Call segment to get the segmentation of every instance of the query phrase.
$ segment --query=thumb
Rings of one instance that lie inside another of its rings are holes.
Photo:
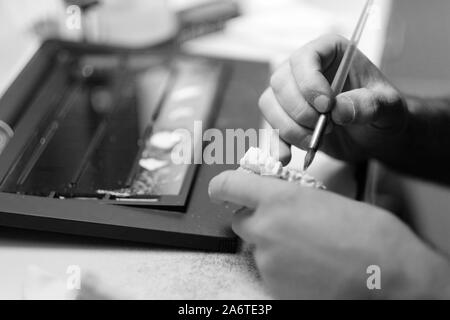
[[[335,123],[339,125],[344,125],[353,124],[360,125],[371,124],[378,129],[389,130],[401,130],[407,121],[407,109],[405,100],[399,92],[394,87],[383,85],[379,85],[371,89],[365,88],[356,89],[351,91],[345,92],[337,96],[335,106],[332,111],[332,118]]]
[[[378,115],[381,97],[379,93],[373,91],[366,88],[361,88],[339,94],[336,98],[335,105],[332,111],[331,117],[334,122],[339,125],[360,124],[368,124],[373,122]]]

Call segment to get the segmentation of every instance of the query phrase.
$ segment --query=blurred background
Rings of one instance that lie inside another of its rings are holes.
[[[346,0],[337,2],[330,0],[153,0],[104,0],[98,1],[83,0],[0,0],[0,40],[2,44],[0,55],[0,94],[44,38],[60,38],[75,41],[86,40],[90,42],[132,47],[145,47],[177,36],[183,43],[183,49],[193,52],[244,59],[270,61],[275,65],[301,45],[324,33],[337,33],[348,36],[355,24],[364,2],[359,0]],[[362,48],[377,64],[381,59],[385,30],[390,9],[390,0],[377,0],[378,2],[373,14],[371,26],[363,38]]]
[[[88,41],[138,47],[150,45],[176,35],[185,18],[211,24],[216,19],[222,17],[223,21],[208,34],[186,42],[184,46],[188,50],[244,58],[276,61],[282,59],[299,46],[323,33],[338,33],[348,36],[364,2],[360,0],[343,0],[338,2],[331,0],[179,0],[103,0],[99,1],[81,0],[0,0],[0,40],[2,44],[0,55],[0,90],[5,86],[9,75],[17,72],[17,66],[28,57],[44,38],[57,37],[77,41],[82,39],[83,27]],[[422,1],[418,0],[377,0],[377,6],[372,18],[372,27],[363,38],[362,48],[402,90],[415,92],[436,93],[445,93],[450,81],[450,64],[446,62],[450,46],[450,22],[447,16],[450,11],[450,2],[443,0]],[[209,4],[216,4],[208,8],[180,17],[180,13],[193,8],[205,7]],[[81,23],[73,4],[81,8],[83,18]]]

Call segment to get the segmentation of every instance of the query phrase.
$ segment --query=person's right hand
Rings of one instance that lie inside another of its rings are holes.
[[[320,113],[331,112],[331,121],[322,144],[321,149],[333,157],[351,162],[359,161],[372,156],[384,148],[387,142],[393,139],[406,127],[407,117],[407,109],[405,100],[399,91],[390,84],[380,71],[365,55],[358,51],[355,57],[343,91],[335,100],[331,99],[332,94],[330,85],[349,42],[343,37],[333,35],[322,37],[307,44],[294,53],[291,58],[278,68],[271,78],[270,86],[260,98],[259,105],[264,117],[274,129],[279,129],[281,141],[280,146],[280,159],[286,163],[290,158],[290,144],[306,149]]]

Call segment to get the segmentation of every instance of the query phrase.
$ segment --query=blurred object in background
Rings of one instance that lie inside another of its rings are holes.
[[[62,276],[55,275],[35,265],[29,265],[26,271],[22,291],[22,298],[25,300],[100,300],[123,299],[129,299],[123,291],[116,288],[111,288],[99,281],[97,276],[92,273],[87,272],[83,272],[83,281],[75,279],[71,279],[71,270],[76,271],[76,266],[68,267],[68,272]]]
[[[177,23],[175,14],[170,10],[166,0],[101,0],[97,6],[91,6],[98,1],[82,0],[0,0],[0,6],[2,13],[11,17],[10,26],[21,34],[32,35],[40,39],[55,38],[70,40],[89,40],[90,42],[129,47],[145,47],[174,37],[177,31]]]
[[[264,61],[270,61],[274,66],[285,59],[294,51],[306,43],[323,34],[332,33],[349,37],[355,25],[364,2],[357,0],[343,0],[339,1],[329,0],[239,0],[239,4],[242,11],[242,16],[228,22],[223,33],[207,36],[187,43],[185,48],[193,53],[208,54],[217,56]],[[391,0],[377,0],[375,6],[377,15],[373,15],[360,45],[361,50],[376,64],[380,62],[384,44],[385,31],[384,27],[389,16]]]
[[[177,13],[177,19],[179,23],[180,32],[178,36],[178,41],[182,42],[196,38],[201,36],[219,31],[224,29],[226,22],[240,15],[240,8],[236,0],[211,0],[195,1],[177,0],[175,1],[170,1],[171,8]]]
[[[102,0],[99,7],[87,12],[86,17],[86,26],[90,32],[88,39],[93,42],[110,44],[129,47],[145,47],[171,39],[177,36],[183,41],[222,29],[226,21],[239,15],[239,8],[235,0],[171,0],[126,0]]]
[[[7,21],[2,23],[7,27],[10,32],[18,32],[22,35],[32,36],[36,36],[44,38],[53,37],[61,37],[63,33],[61,26],[64,20],[64,3],[60,0],[0,0],[0,6],[2,14],[2,18],[8,17]]]
[[[163,42],[175,36],[177,32],[178,28],[175,14],[170,9],[166,0],[106,0],[102,0],[100,6],[92,10],[87,13],[87,18],[91,34],[90,33],[89,38],[92,42],[131,47],[145,47],[157,43]]]
[[[181,41],[193,38],[222,29],[226,21],[239,15],[239,7],[236,0],[126,0],[25,0],[0,0],[0,7],[11,19],[12,26],[22,34],[26,33],[40,39],[56,38],[70,40],[129,47],[145,47],[171,39],[178,35],[182,36]],[[180,28],[183,32],[178,34]]]
[[[83,41],[88,41],[89,31],[89,27],[87,17],[89,11],[99,5],[101,1],[95,0],[64,0],[65,4],[65,10],[66,14],[65,23],[65,28],[68,30],[75,30],[79,32],[79,35]]]
[[[76,41],[86,40],[97,43],[131,47],[147,47],[157,43],[165,41],[179,35],[185,39],[188,39],[217,30],[217,25],[223,26],[224,20],[236,14],[236,1],[194,0],[99,0],[99,4],[87,11],[85,16],[81,16],[82,10],[78,11],[74,5],[78,4],[82,7],[93,0],[0,0],[0,39],[3,49],[0,53],[0,97],[9,85],[35,52],[43,40],[50,38],[55,38]],[[177,18],[183,21],[179,23],[184,25],[186,33],[179,33]],[[212,28],[210,21],[219,20]],[[218,5],[211,10],[211,3]],[[208,6],[208,10],[203,10],[204,6]]]

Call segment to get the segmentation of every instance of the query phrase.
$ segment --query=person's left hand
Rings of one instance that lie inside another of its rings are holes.
[[[255,210],[242,210],[233,217],[233,229],[242,239],[255,246],[254,257],[262,277],[276,297],[289,299],[304,298],[393,298],[442,297],[449,294],[449,263],[421,241],[400,221],[393,215],[381,209],[348,199],[326,191],[303,187],[285,181],[254,175],[239,171],[230,171],[220,174],[211,181],[209,192],[212,199],[218,202],[237,204]],[[367,285],[368,267],[374,265],[381,269],[381,290],[369,290]]]

